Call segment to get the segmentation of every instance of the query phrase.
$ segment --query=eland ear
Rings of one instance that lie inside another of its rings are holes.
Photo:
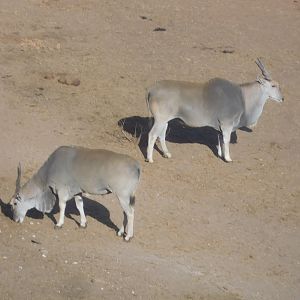
[[[256,80],[256,81],[262,85],[264,85],[266,81],[264,78],[258,76]]]
[[[20,191],[21,185],[21,163],[19,163],[17,171],[16,187],[15,193],[18,193]]]

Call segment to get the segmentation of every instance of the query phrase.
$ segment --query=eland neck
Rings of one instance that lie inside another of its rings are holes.
[[[264,89],[264,88],[259,82],[255,81],[255,82],[243,84],[241,86],[242,91],[244,98],[245,107],[245,111],[241,119],[241,122],[240,127],[244,126],[248,126],[255,125],[259,118],[262,113],[263,109],[265,103],[268,98],[268,96]]]
[[[25,199],[31,199],[36,198],[41,194],[42,190],[41,184],[40,183],[37,179],[36,176],[33,176],[29,181],[22,186],[21,191]]]

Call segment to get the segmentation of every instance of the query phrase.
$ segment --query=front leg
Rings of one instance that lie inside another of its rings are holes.
[[[84,211],[83,204],[83,200],[81,196],[77,195],[76,197],[75,195],[75,200],[76,206],[80,214],[80,227],[82,228],[86,228],[87,226],[87,222]]]
[[[223,142],[222,149],[224,160],[227,162],[232,162],[232,160],[230,156],[229,148],[231,133],[231,128],[225,128],[227,129],[222,131],[223,137]]]
[[[59,220],[57,224],[55,225],[55,229],[58,229],[62,227],[64,223],[64,219],[65,213],[66,203],[69,199],[68,198],[68,193],[66,191],[62,190],[58,192],[59,204],[60,211]]]
[[[220,157],[222,157],[222,150],[221,141],[222,139],[222,143],[223,145],[223,140],[222,135],[218,133],[218,142],[217,149],[219,158]]]

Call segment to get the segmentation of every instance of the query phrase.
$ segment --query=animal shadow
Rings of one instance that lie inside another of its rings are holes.
[[[93,200],[83,196],[81,196],[83,200],[84,208],[85,215],[93,218],[99,222],[116,231],[116,232],[120,229],[111,221],[110,217],[110,213],[108,209],[97,201]],[[76,206],[74,198],[67,202],[65,212],[66,217],[73,220],[79,227],[81,223],[77,221],[72,215],[80,216],[79,212]],[[55,218],[54,219],[54,214],[57,214],[59,211],[58,200],[50,214],[46,214],[52,221],[55,225],[57,222]]]
[[[0,197],[0,201],[1,213],[12,220],[13,220],[13,216],[11,206],[7,203],[3,202],[3,201]]]
[[[118,231],[118,227],[111,221],[110,217],[110,213],[108,209],[98,202],[82,196],[84,203],[84,210],[86,215],[91,217],[103,224],[116,231]],[[71,215],[75,215],[79,216],[79,212],[77,209],[74,199],[68,201],[66,206],[65,215],[66,217],[71,219],[75,221],[78,226],[81,224]],[[9,218],[13,221],[13,215],[11,207],[8,203],[5,203],[0,197],[0,205],[2,214]],[[34,208],[27,211],[26,216],[33,219],[43,219],[45,215]],[[58,201],[57,200],[53,210],[49,213],[44,214],[51,219],[54,224],[58,223],[57,222],[53,214],[57,214],[59,211]]]
[[[183,122],[179,119],[176,119],[169,121],[168,126],[166,137],[166,141],[174,143],[196,143],[205,145],[210,148],[214,155],[218,156],[217,146],[218,144],[218,131],[213,128],[207,126],[203,127],[190,127]],[[148,144],[148,134],[153,124],[153,118],[136,116],[132,116],[130,117],[124,118],[118,121],[118,125],[124,131],[135,137],[139,137],[139,145],[140,150],[146,159],[147,146]],[[237,136],[235,131],[231,135],[231,143],[237,143]],[[155,149],[161,154],[163,153],[155,144]]]

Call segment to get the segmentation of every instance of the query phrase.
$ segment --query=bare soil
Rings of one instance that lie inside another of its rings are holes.
[[[300,190],[299,155],[300,97],[300,0],[160,1],[32,0],[3,0],[0,5],[0,193],[2,212],[0,216],[0,299],[206,299],[211,300],[286,299],[300,299]],[[115,229],[120,225],[123,216],[117,199],[112,195],[84,200],[89,225],[85,231],[78,228],[79,215],[71,201],[68,206],[68,217],[61,231],[52,229],[59,213],[48,216],[32,211],[21,225],[13,222],[7,215],[6,205],[14,191],[17,163],[22,162],[24,183],[58,146],[69,144],[108,149],[129,154],[142,162],[142,176],[136,199],[135,238],[128,244],[116,236]],[[268,102],[254,132],[237,131],[237,143],[230,145],[233,163],[227,164],[215,156],[215,133],[208,129],[191,129],[174,121],[168,133],[168,145],[173,155],[169,160],[154,152],[154,165],[143,162],[147,133],[147,110],[145,102],[145,89],[158,79],[174,79],[192,81],[205,81],[214,77],[222,77],[239,83],[253,81],[260,72],[253,61],[261,56],[274,77],[280,84],[286,101],[281,105],[272,101]],[[139,147],[131,134],[135,128],[142,136]],[[117,124],[120,120],[125,122],[123,132]]]

